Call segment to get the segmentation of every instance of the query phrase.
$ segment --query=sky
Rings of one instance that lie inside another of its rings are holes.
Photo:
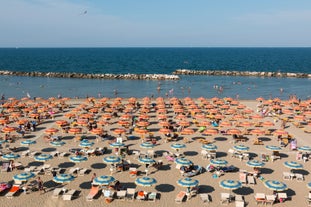
[[[0,47],[311,47],[311,0],[176,0],[44,0],[0,0]]]

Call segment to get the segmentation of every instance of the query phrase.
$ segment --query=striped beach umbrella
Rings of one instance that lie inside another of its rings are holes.
[[[272,151],[278,151],[282,149],[281,147],[272,145],[266,145],[265,148]]]
[[[155,178],[147,177],[149,176],[145,176],[143,177],[138,178],[135,180],[135,184],[141,186],[148,186],[148,187],[153,185],[157,183],[157,180]]]
[[[220,187],[224,188],[225,189],[232,190],[237,189],[241,187],[242,187],[242,183],[239,181],[228,179],[226,179],[219,182]]]
[[[214,151],[218,149],[218,147],[216,145],[212,144],[204,144],[203,146],[202,144],[202,149],[209,151]]]
[[[28,145],[36,144],[36,141],[34,140],[23,140],[22,142],[21,140],[21,145],[25,145],[30,146]]]
[[[111,155],[109,156],[107,156],[103,158],[103,162],[107,164],[116,164],[121,162],[121,158],[117,156]]]
[[[248,161],[247,161],[246,165],[252,167],[260,168],[264,166],[266,164],[264,162],[256,160],[250,160]]]
[[[249,150],[249,147],[244,145],[236,145],[232,147],[234,148],[234,149],[238,151],[244,151],[245,152]]]
[[[178,185],[182,187],[187,187],[188,190],[186,191],[190,192],[190,188],[193,187],[194,187],[198,186],[199,182],[198,180],[188,177],[180,179],[177,182]]]
[[[110,144],[110,147],[115,148],[119,148],[125,146],[125,144],[120,142],[114,142]]]
[[[43,162],[47,161],[53,158],[53,156],[49,154],[39,154],[41,155],[34,156],[34,158],[36,161]]]
[[[69,174],[60,174],[56,175],[53,179],[54,182],[59,183],[68,183],[74,180],[75,177],[73,175]]]
[[[76,163],[84,162],[88,160],[89,159],[85,156],[77,155],[78,156],[73,156],[69,157],[69,160]]]
[[[177,151],[183,148],[186,148],[186,145],[185,144],[175,143],[176,144],[172,144],[171,147],[171,148],[176,150]]]
[[[177,158],[173,161],[177,164],[183,166],[189,166],[193,164],[194,163],[190,160],[186,158]]]
[[[140,147],[143,148],[150,149],[154,147],[155,145],[153,143],[149,142],[144,142],[140,144]]]
[[[11,153],[9,154],[2,155],[2,158],[6,160],[15,160],[21,157],[20,156],[19,154],[15,154]]]
[[[311,147],[307,146],[300,146],[302,147],[298,147],[297,150],[303,152],[311,152]]]
[[[228,161],[221,159],[213,159],[211,160],[210,161],[210,162],[213,166],[220,167],[226,166],[228,163]]]
[[[287,189],[287,185],[285,183],[275,180],[265,180],[264,182],[264,186],[271,190],[276,191],[283,191]]]
[[[112,182],[115,181],[115,178],[112,176],[103,175],[103,176],[96,177],[93,181],[92,184],[95,185],[108,185]]]
[[[94,145],[94,142],[90,142],[86,139],[84,139],[80,142],[79,146],[82,147],[90,147]]]
[[[17,181],[27,181],[32,178],[36,176],[35,175],[33,172],[22,172],[24,173],[17,174],[13,176],[13,179]]]
[[[303,167],[304,166],[300,163],[293,161],[285,161],[284,164],[284,166],[289,168],[293,170],[296,169],[302,169]]]
[[[147,157],[142,157],[138,159],[139,162],[143,164],[151,164],[155,163],[155,160],[151,158]]]
[[[56,140],[58,141],[54,141],[50,142],[50,145],[57,147],[62,146],[66,143],[63,141]]]

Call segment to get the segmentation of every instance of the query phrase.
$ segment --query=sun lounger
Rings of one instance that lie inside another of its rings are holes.
[[[134,200],[134,198],[136,190],[135,188],[127,188],[126,197],[128,200]]]
[[[231,199],[230,194],[228,193],[221,193],[221,197],[220,202],[222,204],[229,204]]]
[[[283,179],[286,180],[291,180],[291,176],[289,172],[283,172]]]
[[[76,192],[76,190],[72,189],[63,194],[63,200],[72,200],[73,197]]]
[[[79,171],[78,175],[80,176],[84,176],[86,173],[87,172],[90,170],[87,168],[81,168],[83,169],[79,169],[78,173]]]
[[[276,196],[274,195],[266,195],[265,202],[266,205],[271,205],[271,206],[275,203],[276,199]]]
[[[257,205],[260,204],[265,204],[266,198],[265,194],[263,193],[256,193],[254,197],[255,197],[255,200]]]
[[[247,174],[245,173],[239,173],[239,180],[242,184],[246,184],[247,182],[247,177],[246,179]]]
[[[255,185],[256,184],[254,176],[250,175],[248,177],[247,175],[247,180],[248,184],[253,185]]]
[[[235,206],[238,207],[244,207],[245,205],[245,201],[243,196],[241,195],[235,195]]]
[[[148,201],[155,202],[157,198],[157,192],[152,192],[148,194]]]
[[[116,192],[116,196],[118,199],[125,200],[126,196],[126,192],[128,191],[125,190],[121,190]]]
[[[303,174],[295,173],[296,180],[299,181],[304,181],[304,177]]]
[[[199,194],[200,197],[204,204],[205,203],[210,203],[211,202],[210,197],[210,195],[206,193],[203,193]]]
[[[28,151],[24,151],[21,153],[21,157],[25,157],[29,155],[30,151],[31,150],[26,150]]]
[[[69,174],[74,174],[78,172],[79,168],[70,168],[69,170]]]
[[[138,191],[136,197],[137,200],[141,201],[146,199],[147,192],[143,191]]]
[[[91,188],[89,193],[86,197],[87,202],[88,201],[92,201],[94,197],[98,194],[99,190],[99,186],[92,186],[92,188]]]
[[[6,195],[7,198],[13,198],[14,195],[19,191],[21,186],[19,185],[14,184]]]
[[[130,177],[136,177],[138,172],[137,169],[138,168],[130,167],[129,170]]]
[[[58,198],[61,194],[66,192],[68,190],[64,188],[55,188],[52,195],[53,198]]]
[[[186,196],[186,192],[185,191],[181,191],[176,195],[175,202],[180,204],[180,202],[181,204]]]

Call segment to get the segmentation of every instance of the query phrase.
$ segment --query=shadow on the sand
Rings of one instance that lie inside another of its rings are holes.
[[[296,195],[296,192],[291,189],[288,189],[283,192],[286,193],[288,197],[291,197]]]
[[[75,163],[71,162],[63,162],[65,163],[61,163],[57,166],[60,168],[69,168],[75,166]]]
[[[87,181],[82,183],[78,186],[82,189],[90,189],[91,187],[92,186],[90,181]]]
[[[50,147],[48,148],[44,148],[40,151],[45,152],[51,152],[56,151],[56,148]]]
[[[107,165],[103,163],[95,163],[91,165],[91,168],[96,169],[102,169],[106,167]]]
[[[31,166],[38,166],[36,167],[43,165],[43,162],[35,161],[31,162],[29,162],[28,164],[29,168]]]
[[[160,192],[171,192],[175,190],[175,186],[168,184],[162,184],[155,186],[155,189]]]
[[[227,141],[229,139],[225,137],[215,137],[214,140],[217,141]]]
[[[229,155],[225,152],[217,152],[217,158],[227,157],[225,156]]]
[[[198,152],[194,151],[188,151],[184,152],[184,155],[189,156],[194,156],[198,155]]]
[[[241,195],[249,195],[254,193],[254,190],[250,187],[244,187],[240,188],[232,191],[235,193]]]
[[[261,168],[260,172],[261,170],[261,174],[271,174],[275,171],[269,168]]]
[[[199,185],[199,193],[211,193],[216,190],[215,189],[215,188],[211,186],[205,185]]]

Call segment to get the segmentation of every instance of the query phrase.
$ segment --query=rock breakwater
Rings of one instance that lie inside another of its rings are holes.
[[[219,76],[247,76],[266,77],[280,77],[307,78],[311,78],[311,74],[303,73],[294,73],[274,72],[263,72],[243,71],[234,71],[214,70],[194,70],[182,69],[178,69],[173,72],[173,74],[178,75],[200,75]]]
[[[16,71],[0,70],[0,75],[17,76],[41,77],[65,78],[70,78],[91,79],[120,79],[141,80],[178,80],[181,78],[177,75],[173,74],[174,75],[166,74],[89,74],[79,73],[75,73],[47,72],[26,72]]]

